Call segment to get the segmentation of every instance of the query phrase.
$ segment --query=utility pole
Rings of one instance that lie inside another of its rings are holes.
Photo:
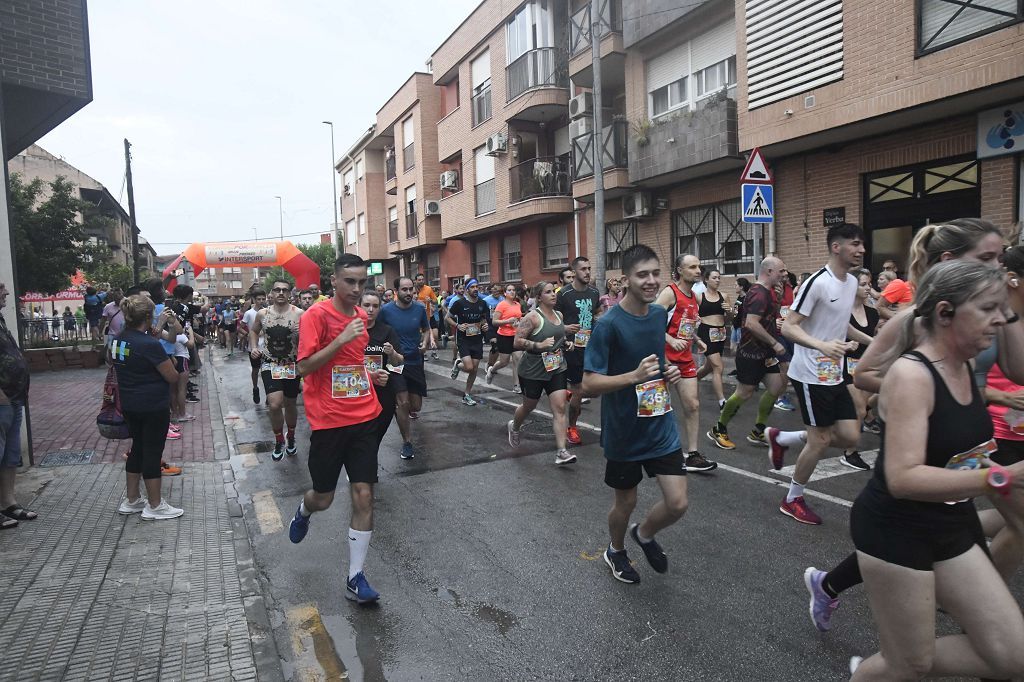
[[[590,34],[592,57],[593,94],[594,110],[593,153],[594,185],[594,230],[596,287],[599,292],[603,292],[606,278],[606,239],[604,223],[604,179],[603,175],[604,143],[602,108],[602,92],[600,51],[601,21],[600,10],[601,0],[591,0],[591,11]]]
[[[131,163],[130,143],[125,137],[124,145],[126,169],[125,173],[128,198],[132,245],[132,255],[133,281],[137,286],[140,282],[140,270],[138,236],[138,230],[136,220]]]
[[[332,227],[333,239],[335,247],[335,258],[339,256],[341,251],[340,244],[340,240],[338,236],[339,220],[339,207],[337,195],[336,180],[337,172],[335,166],[336,156],[335,158],[334,126],[332,121],[323,121],[323,123],[330,126],[331,138],[331,151],[332,159],[331,163],[332,171],[332,187],[334,214],[334,223]]]

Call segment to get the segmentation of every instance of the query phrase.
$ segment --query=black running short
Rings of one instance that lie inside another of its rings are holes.
[[[682,450],[678,450],[671,453],[650,459],[634,461],[606,460],[605,484],[617,490],[629,490],[637,487],[642,480],[645,470],[649,478],[659,475],[680,476],[686,476],[685,459]]]
[[[468,358],[482,359],[483,353],[484,340],[482,336],[467,337],[460,335],[457,341],[458,353],[460,358]]]
[[[712,327],[702,324],[697,329],[698,338],[707,346],[706,356],[718,354],[722,354],[725,345],[725,341],[712,342],[710,336]],[[724,338],[728,340],[728,331],[726,327],[714,327],[714,329],[719,329]]]
[[[265,370],[261,372],[261,376],[265,391],[267,395],[278,392],[283,392],[286,398],[295,399],[301,391],[301,380],[297,378],[295,379],[273,379],[272,374],[270,370]]]
[[[566,380],[569,385],[578,385],[582,384],[584,371],[584,355],[585,351],[582,348],[565,352],[565,358],[567,365]]]
[[[237,323],[235,322],[227,323],[223,322],[219,325],[221,329],[233,333],[237,331]]]
[[[791,379],[799,404],[804,424],[808,426],[823,427],[830,427],[839,421],[848,420],[857,420],[856,408],[845,382],[833,385],[808,384]]]
[[[331,492],[336,489],[342,469],[346,470],[350,483],[368,483],[372,484],[377,482],[377,462],[379,423],[374,419],[364,423],[330,429],[314,430],[311,435],[308,465],[314,491],[321,493]]]
[[[554,392],[567,390],[566,371],[558,371],[550,374],[547,380],[542,380],[532,379],[520,376],[519,379],[519,384],[525,397],[534,400],[538,400],[544,392],[549,396]]]
[[[779,364],[773,357],[766,359],[758,359],[750,358],[741,354],[737,354],[735,361],[736,369],[736,377],[738,382],[745,385],[757,387],[762,380],[769,374],[779,374],[780,370]],[[772,363],[770,367],[767,363]]]
[[[395,393],[401,393],[406,392],[425,397],[427,396],[427,387],[424,368],[424,364],[414,364],[416,365],[404,364],[402,373],[392,373],[389,381],[389,385]]]
[[[505,336],[507,335],[498,335],[497,340],[497,350],[499,354],[510,355],[514,352],[514,342],[515,336],[513,335]]]

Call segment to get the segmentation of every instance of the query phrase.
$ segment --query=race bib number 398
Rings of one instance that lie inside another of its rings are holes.
[[[371,395],[370,383],[365,365],[353,365],[349,366],[332,366],[332,398],[339,399],[348,399],[364,397]]]

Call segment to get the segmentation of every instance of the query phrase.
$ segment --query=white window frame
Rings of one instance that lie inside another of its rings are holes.
[[[736,68],[736,56],[731,56],[729,58],[708,66],[695,72],[693,75],[695,102],[698,102],[711,96],[723,89],[735,88],[737,79]],[[713,70],[725,72],[725,82],[716,86],[712,89],[708,89],[707,82],[707,75]]]
[[[365,213],[360,213],[357,218],[358,224],[358,231],[360,235],[366,235],[366,217]]]
[[[675,81],[648,93],[648,109],[651,114],[651,118],[654,119],[670,114],[680,109],[687,108],[690,104],[689,90],[690,82],[690,77],[685,75]],[[663,112],[655,112],[655,94],[663,90],[666,90],[666,97],[668,101],[668,106]],[[682,82],[682,87],[686,96],[683,100],[672,101],[673,86],[677,86]]]
[[[355,166],[355,176],[358,181],[364,178],[364,166],[363,159],[356,159]]]
[[[349,245],[355,245],[358,240],[356,229],[356,222],[354,219],[346,222],[346,243]]]

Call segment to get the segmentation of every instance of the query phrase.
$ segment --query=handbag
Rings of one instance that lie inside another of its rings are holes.
[[[121,440],[131,438],[127,423],[122,413],[116,375],[113,365],[108,370],[103,389],[103,396],[101,409],[96,419],[97,427],[102,437],[114,440]]]

